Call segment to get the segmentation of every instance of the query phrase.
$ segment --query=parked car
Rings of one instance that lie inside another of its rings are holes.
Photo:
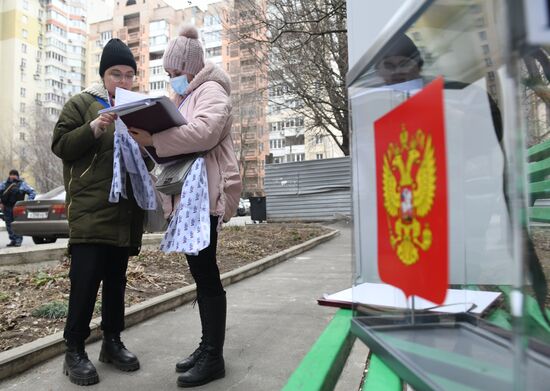
[[[240,216],[244,216],[250,213],[250,201],[247,199],[240,198],[239,205],[237,211],[237,215]]]
[[[63,185],[43,194],[37,195],[34,200],[26,200],[17,202],[13,208],[14,220],[12,224],[13,229],[16,234],[24,236],[31,236],[34,243],[37,244],[54,243],[58,238],[69,238],[69,231],[65,201],[65,191]]]

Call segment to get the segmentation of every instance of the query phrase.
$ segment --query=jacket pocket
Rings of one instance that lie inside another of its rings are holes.
[[[95,153],[90,164],[89,165],[82,173],[79,177],[81,178],[87,174],[90,170],[92,170],[95,163],[97,159],[98,154],[96,153]]]

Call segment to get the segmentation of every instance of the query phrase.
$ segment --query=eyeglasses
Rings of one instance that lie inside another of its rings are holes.
[[[129,73],[124,75],[122,73],[118,72],[113,72],[108,75],[114,82],[118,83],[124,81],[132,82],[135,81],[136,77],[137,76],[133,73]]]

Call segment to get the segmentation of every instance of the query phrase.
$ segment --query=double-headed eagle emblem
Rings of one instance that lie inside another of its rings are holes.
[[[424,221],[433,207],[436,187],[436,161],[431,136],[426,134],[420,129],[410,138],[409,133],[403,124],[400,136],[400,144],[390,143],[386,152],[383,156],[383,175],[382,180],[384,207],[387,214],[390,240],[392,248],[396,251],[398,258],[406,265],[413,265],[419,260],[420,256],[419,250],[426,251],[432,246],[432,233],[428,222]]]

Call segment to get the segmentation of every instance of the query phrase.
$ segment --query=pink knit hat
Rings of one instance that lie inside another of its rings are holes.
[[[164,53],[163,60],[163,65],[165,69],[176,69],[194,75],[198,74],[204,66],[204,55],[202,45],[198,38],[198,31],[194,26],[186,25],[181,28],[179,32],[179,36],[171,40],[168,44],[167,48]]]

